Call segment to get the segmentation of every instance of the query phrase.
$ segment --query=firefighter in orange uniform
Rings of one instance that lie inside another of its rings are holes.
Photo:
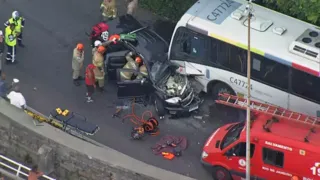
[[[95,51],[94,53],[92,62],[95,67],[93,71],[95,76],[96,81],[98,85],[100,91],[102,92],[104,91],[105,77],[104,66],[103,68],[104,60],[104,54],[106,50],[107,49],[103,46],[99,46],[97,49],[96,53]]]

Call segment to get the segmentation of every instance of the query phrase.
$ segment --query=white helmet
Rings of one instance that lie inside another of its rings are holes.
[[[18,19],[20,16],[18,11],[13,11],[12,16],[13,19]]]
[[[15,78],[13,80],[14,83],[19,83],[20,82],[19,79]]]
[[[103,43],[101,41],[97,40],[94,42],[94,46],[97,47],[101,45]]]
[[[0,36],[3,36],[3,33],[0,29]]]

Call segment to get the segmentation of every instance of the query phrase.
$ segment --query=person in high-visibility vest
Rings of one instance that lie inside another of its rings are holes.
[[[83,67],[84,57],[84,45],[82,43],[78,43],[76,47],[73,51],[72,64],[73,73],[72,78],[73,76],[73,81],[74,85],[78,86],[80,85],[79,80],[80,80],[84,79],[80,76],[80,72]]]
[[[115,0],[103,0],[100,7],[100,10],[102,14],[102,21],[105,22],[106,22],[115,18],[116,18],[117,14],[117,10],[115,2]]]
[[[3,56],[4,52],[4,48],[5,46],[4,45],[5,43],[5,39],[2,31],[0,29],[0,74],[1,76],[2,66],[3,60],[4,54]]]
[[[116,43],[117,39],[114,38],[110,40],[109,38],[109,40],[105,42],[101,42],[100,40],[96,40],[94,43],[94,46],[92,50],[92,55],[94,55],[94,54],[98,49],[99,46],[104,46],[102,47],[106,48],[112,43]]]
[[[138,70],[139,66],[139,65],[142,61],[141,57],[137,56],[136,56],[134,60],[133,56],[134,56],[133,52],[129,52],[126,56],[127,63],[124,65],[123,69],[125,69]],[[133,72],[127,71],[120,71],[120,76],[121,80],[131,80],[133,75]]]
[[[14,24],[10,24],[5,30],[5,41],[7,48],[7,50],[6,63],[12,62],[13,64],[15,60],[16,50],[17,38],[17,34],[15,30],[15,26]]]
[[[104,54],[106,50],[107,49],[103,46],[99,46],[97,50],[94,54],[93,57],[93,61],[92,63],[95,67],[93,71],[95,76],[96,81],[99,87],[99,89],[102,93],[104,90],[105,74],[103,65],[104,59]]]
[[[102,42],[98,40],[97,39],[94,43],[94,47],[92,49],[92,55],[94,55],[98,48],[98,47],[102,45]]]
[[[147,68],[145,64],[142,64],[139,69],[139,72],[142,73],[138,75],[136,79],[141,79],[148,76],[148,73]]]
[[[22,42],[22,30],[24,27],[25,23],[25,19],[21,16],[20,15],[18,11],[14,11],[12,14],[12,16],[9,20],[4,23],[4,24],[7,28],[10,24],[14,24],[15,26],[15,30],[18,36],[17,38],[18,42],[18,44],[20,47],[24,47],[23,43]]]
[[[128,3],[127,8],[127,14],[129,15],[133,15],[136,10],[138,6],[138,0],[127,0]]]

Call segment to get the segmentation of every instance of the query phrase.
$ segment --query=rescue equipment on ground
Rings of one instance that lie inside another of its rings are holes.
[[[123,107],[117,108],[116,113],[112,115],[114,116],[112,117],[118,117],[122,119],[123,124],[126,119],[130,119],[130,120],[134,125],[131,132],[131,138],[135,140],[139,140],[148,135],[154,136],[159,135],[160,131],[159,130],[159,124],[158,120],[154,117],[151,111],[145,111],[143,112],[141,117],[137,116],[135,112],[136,99],[130,100],[131,104],[131,113],[126,115],[121,118],[119,113],[123,110]]]
[[[170,153],[174,155],[174,157],[178,157],[182,155],[182,151],[186,150],[187,146],[187,139],[184,137],[177,137],[168,135],[163,137],[156,143],[156,145],[151,148],[154,154],[157,155],[165,153]]]
[[[87,121],[87,119],[83,116],[74,112],[69,111],[71,110],[65,109],[57,108],[51,111],[49,117],[46,117],[35,111],[28,108],[24,111],[35,120],[34,121],[34,122],[37,126],[44,122],[49,124],[66,132],[72,135],[82,139],[84,138],[84,135],[93,135],[100,129],[98,126],[91,123]]]
[[[311,134],[315,132],[315,126],[319,127],[320,121],[318,117],[309,116],[301,113],[296,112],[276,106],[270,104],[266,104],[251,100],[250,99],[251,105],[250,110],[253,111],[253,116],[257,115],[255,113],[263,113],[269,115],[271,115],[273,118],[269,120],[263,125],[263,129],[268,132],[272,132],[271,127],[273,123],[275,123],[279,122],[279,119],[284,119],[293,121],[304,124],[308,124],[312,126],[307,134],[304,139],[305,142],[309,142],[309,137]],[[222,93],[218,95],[218,100],[216,100],[216,104],[217,103],[237,108],[245,110],[247,107],[247,99],[245,98],[240,97],[224,93]],[[254,119],[256,118],[251,118]],[[251,125],[252,127],[252,122]]]
[[[163,152],[161,153],[164,158],[170,160],[171,160],[176,156],[172,153],[168,152]]]
[[[138,126],[136,127],[134,127],[131,133],[131,138],[136,140],[140,140],[141,139],[147,134],[154,135],[158,135],[159,130],[158,127],[159,123],[153,116],[146,121],[142,121],[141,120],[140,125],[137,125],[135,121],[134,123]]]
[[[127,41],[136,41],[137,39],[136,34],[134,33],[130,33],[126,34],[120,34],[120,40]]]

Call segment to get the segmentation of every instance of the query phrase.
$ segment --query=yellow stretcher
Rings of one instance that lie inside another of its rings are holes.
[[[70,134],[76,136],[82,139],[84,135],[93,135],[100,129],[98,126],[91,123],[87,121],[87,119],[83,116],[79,114],[70,111],[66,109],[63,110],[59,108],[53,109],[50,113],[49,117],[46,117],[28,109],[24,111],[36,121],[41,123],[45,122]]]

